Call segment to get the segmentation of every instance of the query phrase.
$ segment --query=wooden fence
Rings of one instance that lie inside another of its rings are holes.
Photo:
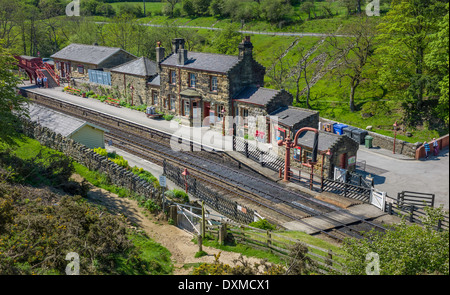
[[[254,249],[267,251],[284,259],[288,260],[292,259],[290,249],[295,245],[299,243],[305,246],[308,250],[307,255],[313,262],[316,266],[316,271],[323,274],[344,274],[343,266],[342,262],[345,258],[330,250],[324,249],[313,245],[307,244],[295,239],[276,233],[272,231],[264,230],[245,225],[241,225],[239,226],[227,226],[226,230],[227,238],[232,238],[235,242],[246,245]],[[206,225],[206,232],[217,238],[219,238],[220,225]]]
[[[403,192],[398,194],[397,199],[395,199],[388,197],[389,201],[386,200],[385,210],[388,214],[406,218],[407,221],[418,224],[423,225],[422,219],[427,215],[425,209],[427,207],[434,207],[429,205],[434,204],[430,199],[428,203],[426,201],[422,202],[415,200],[412,203],[407,197],[405,200],[405,194],[410,192]],[[447,210],[444,214],[443,219],[439,220],[435,227],[436,230],[449,230],[449,213]]]

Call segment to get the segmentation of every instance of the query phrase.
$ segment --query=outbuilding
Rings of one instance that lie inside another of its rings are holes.
[[[29,106],[29,112],[30,120],[38,123],[42,126],[46,127],[53,131],[84,145],[89,148],[93,149],[98,147],[105,148],[104,139],[104,133],[109,131],[86,121],[73,117],[67,115],[36,104],[30,103]]]

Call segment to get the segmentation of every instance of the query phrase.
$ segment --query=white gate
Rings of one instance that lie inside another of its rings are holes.
[[[385,210],[385,206],[386,192],[382,192],[372,187],[370,197],[370,203],[378,208],[384,212]]]
[[[346,182],[346,174],[347,170],[340,168],[335,167],[334,170],[334,179],[335,181]]]

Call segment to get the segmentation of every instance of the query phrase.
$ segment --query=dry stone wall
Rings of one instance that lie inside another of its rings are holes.
[[[159,190],[149,183],[126,169],[110,161],[105,157],[100,155],[83,145],[54,132],[53,131],[34,122],[24,119],[23,122],[23,131],[26,136],[36,139],[43,145],[61,152],[91,170],[106,174],[109,177],[112,184],[129,189],[131,191],[150,199],[161,201],[162,196]]]

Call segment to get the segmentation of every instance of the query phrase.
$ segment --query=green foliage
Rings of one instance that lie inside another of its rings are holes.
[[[142,248],[137,248],[129,238],[129,234],[124,217],[114,216],[98,207],[91,204],[78,197],[59,196],[48,190],[37,190],[15,186],[10,186],[0,182],[0,210],[5,211],[9,214],[7,219],[0,219],[0,273],[17,275],[22,274],[64,274],[67,263],[65,259],[67,253],[76,252],[80,258],[80,274],[166,274],[171,272],[171,266],[169,256],[166,251],[158,251],[161,255],[158,260],[149,258]],[[139,236],[140,244],[145,245],[151,242],[146,238]]]
[[[236,54],[238,49],[238,45],[242,39],[242,34],[237,31],[237,27],[232,24],[228,24],[222,30],[217,32],[214,37],[212,41],[213,46],[216,51],[222,54]]]
[[[144,202],[143,207],[150,211],[152,213],[156,212],[161,211],[161,207],[154,202],[153,200],[149,199]]]
[[[164,117],[163,118],[167,121],[171,121],[174,117],[174,115],[166,114],[162,116]]]
[[[259,228],[265,230],[274,230],[276,229],[276,225],[274,225],[269,222],[265,219],[261,219],[259,220],[251,223],[248,225],[257,228]]]
[[[412,126],[419,124],[424,120],[430,120],[432,110],[437,106],[430,101],[426,102],[425,96],[429,100],[436,95],[436,88],[429,68],[425,62],[425,57],[431,46],[430,38],[437,32],[439,23],[447,12],[444,2],[433,0],[422,1],[414,0],[396,0],[392,2],[390,11],[383,17],[382,22],[379,26],[380,38],[383,45],[376,49],[380,56],[381,66],[379,72],[380,83],[384,85],[394,96],[400,97],[404,103],[405,115],[405,121]]]
[[[108,153],[107,150],[99,147],[97,148],[95,148],[92,150],[102,156],[107,157],[108,157]]]
[[[378,254],[380,261],[380,274],[387,275],[408,275],[431,274],[449,274],[449,231],[444,231],[438,232],[427,226],[423,227],[416,225],[407,225],[403,222],[400,224],[391,226],[384,234],[374,231],[365,234],[366,239],[352,239],[346,240],[343,246],[344,254],[346,258],[345,266],[348,272],[353,275],[360,275],[365,274],[367,265],[366,256],[372,252]]]
[[[12,70],[16,61],[9,51],[4,48],[4,43],[2,39],[0,39],[0,141],[4,141],[10,144],[14,142],[13,139],[17,132],[17,127],[21,125],[17,118],[12,112],[13,108],[17,112],[26,114],[24,107],[22,104],[27,100],[22,96],[17,95],[16,87],[19,83],[19,79]]]
[[[205,251],[200,251],[195,253],[195,258],[198,258],[208,255]]]
[[[174,189],[170,191],[166,191],[166,196],[170,198],[182,203],[189,203],[189,198],[188,193],[187,195],[185,191],[182,190]]]

